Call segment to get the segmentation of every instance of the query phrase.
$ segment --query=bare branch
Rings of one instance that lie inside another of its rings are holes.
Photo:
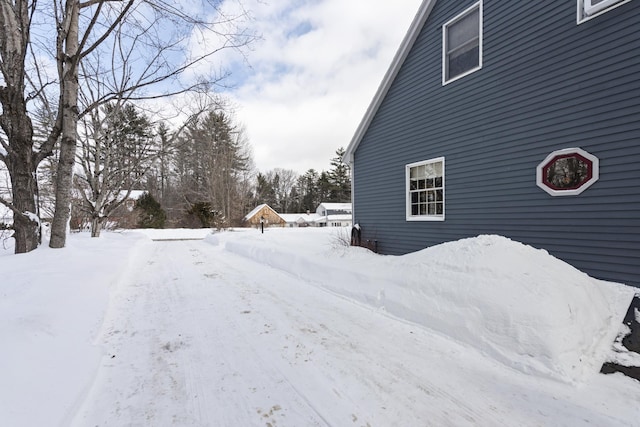
[[[101,45],[120,24],[134,3],[134,0],[130,0],[111,25],[90,47],[83,51],[84,47],[93,28],[99,17],[101,8],[105,1],[96,0],[88,3],[99,4],[98,8],[95,13],[88,28],[85,32],[83,39],[80,44],[79,50],[80,54],[78,60],[87,56]]]
[[[0,197],[0,203],[8,208],[12,211],[14,215],[17,215],[25,219],[30,219],[30,218],[14,206],[13,203],[6,201],[4,198]]]

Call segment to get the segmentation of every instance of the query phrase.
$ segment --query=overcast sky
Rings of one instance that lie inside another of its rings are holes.
[[[242,2],[256,20],[251,24],[262,37],[247,54],[248,64],[232,66],[235,88],[227,93],[235,106],[237,120],[246,126],[256,167],[261,173],[276,168],[292,169],[301,174],[309,169],[328,170],[337,149],[348,145],[394,56],[420,5],[421,0],[396,0],[392,2],[379,0],[247,0]]]

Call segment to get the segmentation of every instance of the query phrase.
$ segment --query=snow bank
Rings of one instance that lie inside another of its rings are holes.
[[[472,346],[506,365],[526,373],[578,383],[598,372],[619,329],[620,323],[634,294],[634,288],[594,279],[541,250],[498,236],[483,236],[447,243],[399,257],[377,255],[360,248],[348,248],[343,245],[347,232],[343,229],[270,229],[262,235],[254,230],[231,233],[219,233],[206,238],[210,243],[225,245],[225,249],[301,277],[328,290],[384,310],[393,315],[424,326]]]
[[[27,254],[0,257],[0,336],[2,340],[0,355],[0,376],[3,385],[0,389],[0,419],[5,426],[27,426],[66,425],[93,379],[103,355],[100,348],[92,344],[100,328],[108,305],[110,288],[124,276],[136,254],[148,240],[141,236],[107,233],[99,239],[92,239],[85,233],[71,235],[64,250],[55,250],[43,247]],[[8,251],[3,250],[1,255],[7,255]]]

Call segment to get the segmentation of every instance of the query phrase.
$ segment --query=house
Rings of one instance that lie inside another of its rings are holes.
[[[268,225],[274,225],[289,227],[344,227],[352,225],[351,207],[351,203],[324,203],[319,204],[315,213],[308,212],[304,213],[288,213],[286,214],[278,213],[266,204],[259,205],[246,215],[243,221],[250,226],[260,226],[260,218],[262,217]]]
[[[121,228],[125,229],[138,228],[140,219],[139,212],[135,212],[136,202],[145,194],[149,192],[145,190],[120,190],[115,200],[120,201],[124,200],[123,204],[115,209],[110,216],[109,222],[109,226],[113,228]]]
[[[352,225],[351,203],[332,203],[324,202],[318,205],[315,213],[309,213],[279,214],[286,222],[288,227],[347,227]]]
[[[251,227],[260,227],[263,223],[265,227],[277,226],[282,227],[286,226],[286,221],[274,210],[268,204],[261,204],[248,213],[243,219],[244,224]]]
[[[279,214],[279,216],[285,220],[287,227],[317,227],[322,219],[318,214],[314,213],[294,213],[292,214]]]
[[[534,2],[479,0],[424,0],[386,75],[343,157],[352,170],[354,220],[363,239],[376,242],[379,253],[403,254],[448,241],[484,234],[499,234],[542,249],[595,277],[640,287],[640,30],[640,0],[589,0]]]
[[[352,203],[331,203],[323,202],[317,207],[316,212],[319,218],[317,223],[322,227],[326,226],[333,227],[347,227],[352,225]]]

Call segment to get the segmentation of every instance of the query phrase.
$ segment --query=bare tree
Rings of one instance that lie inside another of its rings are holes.
[[[298,179],[298,174],[293,170],[278,168],[268,171],[262,175],[264,187],[266,184],[267,192],[271,194],[272,200],[265,200],[264,202],[272,204],[272,207],[282,213],[290,213],[293,207],[292,192]]]
[[[99,237],[103,224],[115,210],[127,201],[131,193],[142,180],[158,154],[158,149],[154,143],[151,121],[131,104],[123,104],[113,103],[92,111],[83,117],[80,135],[80,149],[78,153],[78,161],[84,173],[77,175],[76,184],[82,199],[81,210],[91,218],[92,237]]]
[[[253,41],[254,35],[240,29],[246,17],[244,9],[232,17],[224,13],[220,1],[206,0],[197,14],[187,11],[193,4],[174,0],[85,0],[53,0],[50,5],[26,0],[0,0],[0,23],[3,27],[0,37],[0,103],[2,110],[0,117],[0,160],[6,164],[10,175],[12,191],[11,200],[0,198],[0,202],[13,211],[16,246],[16,252],[27,252],[37,247],[40,237],[36,199],[38,191],[36,172],[38,165],[53,153],[55,145],[59,142],[59,156],[56,174],[56,206],[52,227],[50,247],[65,246],[76,150],[78,118],[103,105],[116,99],[153,99],[205,88],[209,91],[224,75],[209,72],[208,62],[213,55],[223,49],[239,48]],[[32,117],[28,106],[32,102],[49,111],[54,119],[43,143],[34,143]],[[105,81],[110,89],[81,111],[78,104],[79,88],[92,79]],[[87,63],[96,64],[89,74],[81,72],[80,66]],[[55,64],[56,76],[50,78],[47,63]],[[104,65],[94,60],[99,57],[111,59]],[[201,46],[198,50],[189,48],[193,45]],[[192,72],[191,79],[182,79]]]
[[[12,192],[12,203],[0,197],[0,203],[12,210],[16,244],[15,248],[16,252],[25,252],[36,247],[39,241],[39,232],[36,201],[37,185],[35,174],[38,161],[33,152],[33,125],[27,110],[28,98],[26,92],[25,63],[31,34],[29,24],[36,2],[30,3],[26,0],[18,1],[0,0],[0,23],[4,29],[0,32],[0,69],[2,73],[2,82],[0,82],[0,102],[3,111],[0,119],[2,152],[0,150],[0,159],[7,167],[10,177]]]
[[[293,206],[292,193],[299,176],[296,171],[288,169],[277,168],[272,171],[279,177],[278,181],[279,185],[276,189],[276,193],[283,213],[290,213]]]

